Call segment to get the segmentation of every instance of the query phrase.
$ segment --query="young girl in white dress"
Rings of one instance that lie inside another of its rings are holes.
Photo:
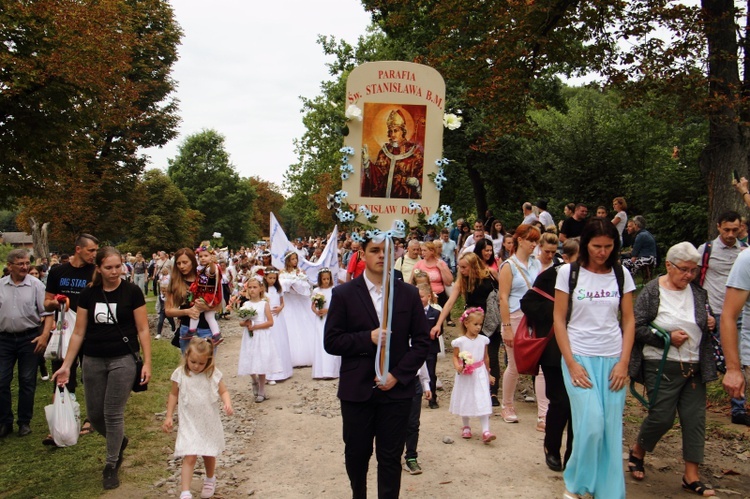
[[[241,310],[253,310],[254,314],[250,317],[241,320],[240,325],[246,328],[241,341],[238,369],[238,375],[252,375],[252,387],[256,403],[260,403],[268,398],[265,392],[266,373],[275,373],[281,371],[281,365],[271,332],[274,322],[269,303],[263,297],[262,277],[257,275],[247,280],[246,289],[248,300],[242,305]]]
[[[311,366],[313,362],[315,347],[314,321],[318,320],[310,308],[311,287],[306,274],[297,267],[299,258],[296,252],[288,251],[284,256],[285,268],[279,275],[279,281],[283,290],[286,310],[285,317],[289,339],[291,360],[294,367]]]
[[[271,329],[271,335],[274,341],[281,364],[281,371],[274,373],[267,373],[266,378],[269,384],[275,384],[275,381],[283,381],[293,376],[293,368],[290,351],[289,338],[285,318],[282,312],[285,305],[282,289],[278,280],[279,272],[276,268],[270,266],[265,268],[264,279],[267,300],[268,299],[274,323]]]
[[[484,311],[479,307],[473,307],[466,310],[460,318],[460,326],[463,336],[453,340],[451,344],[453,348],[453,363],[457,372],[452,393],[449,411],[462,417],[462,438],[469,439],[473,436],[469,424],[469,417],[479,417],[482,427],[482,441],[487,444],[497,438],[489,429],[489,417],[492,413],[492,406],[489,388],[490,384],[494,384],[495,380],[489,373],[489,361],[488,350],[489,338],[480,334],[484,318]]]
[[[331,379],[338,378],[341,362],[341,358],[327,353],[324,348],[324,330],[331,299],[333,284],[332,273],[330,269],[326,268],[322,268],[318,274],[318,285],[313,291],[313,297],[317,294],[324,296],[324,301],[319,309],[314,300],[311,305],[312,312],[316,315],[315,324],[315,349],[312,367],[312,375],[313,379]]]
[[[178,457],[182,455],[181,490],[180,499],[191,499],[190,485],[198,454],[203,457],[206,473],[201,494],[202,499],[213,497],[216,485],[215,471],[216,465],[216,457],[224,450],[225,444],[223,429],[217,402],[221,399],[225,413],[231,416],[233,412],[230,397],[222,378],[222,374],[214,365],[214,348],[210,340],[194,337],[189,343],[181,364],[171,375],[172,388],[168,398],[166,419],[162,427],[165,432],[170,432],[173,427],[173,416],[176,405],[178,409],[179,423],[174,455]]]

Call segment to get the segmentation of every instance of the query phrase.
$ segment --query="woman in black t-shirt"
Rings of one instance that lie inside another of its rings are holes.
[[[114,247],[103,247],[97,251],[95,262],[96,268],[92,282],[80,293],[75,327],[63,365],[53,376],[59,386],[66,384],[70,375],[70,368],[80,350],[83,354],[83,378],[85,389],[87,414],[95,430],[105,436],[107,449],[106,463],[103,473],[103,485],[105,489],[113,489],[119,486],[118,473],[128,441],[124,434],[124,413],[136,373],[136,364],[134,353],[141,345],[143,352],[143,367],[140,375],[142,384],[147,384],[151,376],[151,359],[150,336],[145,300],[142,291],[134,284],[120,279],[122,265],[120,253]]]

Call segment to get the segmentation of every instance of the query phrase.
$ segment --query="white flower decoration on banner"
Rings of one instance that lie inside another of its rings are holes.
[[[219,232],[214,232],[212,235],[213,238],[218,239],[222,237],[222,234]]]
[[[359,107],[354,104],[350,104],[352,105],[348,106],[345,112],[345,116],[347,120],[351,120],[362,121],[363,119],[363,115],[362,111]]]
[[[449,218],[452,214],[452,208],[448,205],[441,205],[439,209],[440,213],[445,217]]]
[[[418,211],[422,209],[421,205],[415,201],[411,201],[409,204],[409,209],[412,210],[418,210]]]
[[[462,121],[462,117],[457,116],[456,114],[450,113],[445,113],[443,119],[444,127],[450,130],[455,130],[461,127]]]
[[[440,215],[436,213],[436,214],[431,215],[427,220],[427,224],[430,225],[436,225],[440,223],[441,219]]]

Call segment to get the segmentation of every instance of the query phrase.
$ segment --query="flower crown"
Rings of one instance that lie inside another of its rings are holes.
[[[475,313],[479,313],[484,314],[484,310],[480,307],[472,307],[467,309],[466,309],[461,316],[460,315],[459,321],[463,324],[467,317],[472,314]]]
[[[280,273],[279,270],[273,267],[267,267],[265,271],[265,274],[278,274]]]
[[[196,255],[198,255],[202,252],[204,251],[208,252],[212,254],[214,253],[214,249],[209,245],[207,246],[199,246],[195,251]]]
[[[326,267],[324,267],[319,270],[319,273],[327,272],[331,273],[331,272],[330,268]]]
[[[290,256],[298,254],[295,252],[297,251],[292,250],[290,250],[285,253],[283,258],[285,262]]]

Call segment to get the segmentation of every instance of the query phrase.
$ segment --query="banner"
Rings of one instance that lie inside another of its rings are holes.
[[[426,217],[436,212],[439,202],[439,191],[433,179],[439,169],[436,162],[442,159],[443,122],[445,99],[445,84],[440,74],[432,68],[419,64],[396,61],[384,61],[363,64],[352,71],[347,80],[347,124],[349,132],[345,139],[345,145],[350,154],[346,167],[350,175],[343,175],[342,190],[348,192],[347,202],[353,211],[361,213],[365,210],[378,218],[375,226],[386,231],[395,219],[407,219],[413,224],[417,210],[413,203],[417,202]]]
[[[317,285],[317,275],[321,268],[330,268],[335,284],[337,277],[339,268],[338,255],[338,230],[336,225],[333,230],[321,255],[317,262],[311,262],[304,258],[299,258],[298,267],[306,273],[309,282],[314,285]],[[288,251],[297,251],[297,248],[289,240],[274,214],[270,212],[270,241],[271,245],[270,250],[272,258],[272,265],[281,270],[285,269],[284,256]]]

